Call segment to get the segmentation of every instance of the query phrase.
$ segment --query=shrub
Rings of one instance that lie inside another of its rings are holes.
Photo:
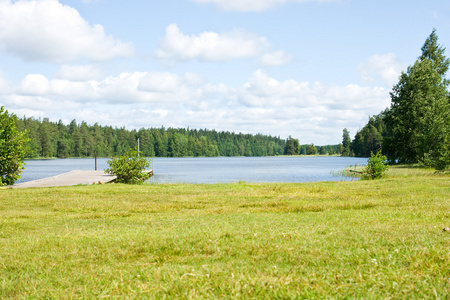
[[[127,183],[134,184],[141,183],[149,178],[149,174],[145,172],[149,167],[151,160],[145,157],[139,156],[137,149],[131,149],[122,156],[114,157],[106,163],[110,166],[105,171],[110,174],[117,176],[116,182],[123,183]]]
[[[368,160],[368,164],[366,168],[365,168],[363,172],[362,179],[379,179],[383,177],[385,172],[387,171],[389,167],[386,156],[382,155],[380,150],[375,154],[371,151],[371,156]]]
[[[25,163],[23,161],[27,149],[25,145],[29,140],[26,131],[20,132],[17,129],[15,123],[17,119],[16,115],[7,113],[9,112],[2,106],[0,108],[0,186],[7,185],[11,185],[19,179]]]

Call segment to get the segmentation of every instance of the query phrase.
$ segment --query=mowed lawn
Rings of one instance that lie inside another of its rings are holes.
[[[450,233],[442,230],[450,225],[450,176],[428,172],[411,172],[400,169],[392,169],[390,177],[376,181],[265,184],[236,183],[207,185],[179,184],[147,184],[135,186],[117,184],[52,188],[15,189],[0,190],[0,298],[25,299],[45,298],[64,299],[108,298],[163,299],[299,299],[303,298],[418,299],[450,299]]]

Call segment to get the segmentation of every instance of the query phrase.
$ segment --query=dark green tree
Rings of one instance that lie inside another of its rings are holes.
[[[300,153],[300,147],[299,140],[297,139],[295,139],[290,136],[289,137],[286,142],[285,150],[285,154],[288,155],[299,155]]]
[[[41,146],[41,151],[40,156],[45,157],[56,157],[56,149],[55,132],[54,128],[50,122],[48,118],[44,118],[42,122],[39,127],[40,140]]]
[[[330,155],[334,155],[335,151],[333,146],[331,146],[328,153]]]
[[[321,149],[318,151],[320,155],[325,155],[326,153],[326,148],[327,147],[323,146],[319,148]]]
[[[29,140],[26,131],[19,132],[16,128],[17,116],[9,113],[2,105],[0,111],[0,186],[7,185],[11,185],[20,178],[20,175],[23,169],[24,164],[23,159],[26,153],[26,144]]]
[[[444,75],[448,69],[450,61],[443,54],[445,49],[436,43],[438,39],[434,29],[422,48],[422,54],[414,64],[408,68],[406,73],[402,73],[397,84],[391,93],[391,107],[386,116],[386,132],[383,145],[388,158],[391,162],[412,163],[423,162],[437,169],[446,169],[450,164],[450,97],[447,89],[448,83]]]
[[[173,134],[169,139],[168,146],[168,155],[171,157],[180,157],[180,141],[177,134]]]
[[[309,144],[308,146],[307,144],[306,150],[306,154],[309,155],[316,155],[318,151],[317,147],[313,144]]]
[[[344,156],[351,156],[351,148],[350,150],[351,142],[350,135],[349,131],[345,128],[344,127],[343,134],[343,139],[342,143],[343,149],[341,155]]]
[[[35,118],[25,118],[24,116],[23,120],[24,124],[24,128],[28,131],[29,142],[27,144],[27,152],[25,156],[26,158],[30,158],[39,157],[41,152],[41,146],[39,134],[39,126],[40,122],[39,121],[34,119]]]
[[[425,42],[421,49],[422,53],[419,58],[421,61],[425,60],[429,60],[432,64],[435,71],[445,80],[445,75],[448,70],[450,63],[450,59],[446,58],[444,54],[446,48],[441,46],[438,43],[438,37],[436,33],[436,28],[432,32]]]
[[[354,139],[351,144],[351,150],[355,156],[360,157],[369,157],[373,151],[373,153],[377,153],[381,149],[383,140],[384,126],[384,120],[385,111],[380,114],[372,117],[370,117],[368,122],[361,130],[357,132]]]

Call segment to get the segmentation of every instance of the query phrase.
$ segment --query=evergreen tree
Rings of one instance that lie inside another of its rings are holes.
[[[326,147],[325,146],[321,146],[323,147],[320,147],[319,154],[321,155],[325,155],[326,153],[326,149],[325,151]]]
[[[54,138],[54,129],[48,118],[44,118],[42,122],[39,127],[39,135],[41,147],[41,151],[40,156],[45,157],[55,157],[56,155],[56,142]]]
[[[351,144],[351,150],[355,156],[360,157],[367,157],[371,156],[371,153],[377,153],[381,148],[383,139],[384,127],[384,123],[383,119],[386,112],[382,112],[381,114],[371,117],[370,117],[368,122],[361,130],[357,132],[354,139]]]
[[[344,127],[343,134],[343,139],[342,143],[343,149],[341,155],[344,156],[351,156],[351,148],[350,150],[351,142],[350,135],[349,131],[345,128]]]
[[[289,137],[286,142],[285,150],[285,154],[288,155],[296,155],[300,154],[300,146],[299,141],[300,140]]]
[[[330,155],[334,155],[335,151],[333,146],[332,145],[328,153]]]
[[[447,88],[449,83],[445,78],[445,74],[448,69],[450,61],[443,54],[445,49],[436,43],[438,39],[434,29],[422,48],[422,54],[414,64],[408,68],[406,73],[402,73],[397,84],[391,93],[391,108],[386,117],[386,132],[385,141],[383,146],[389,160],[408,163],[424,162],[438,169],[444,169],[450,165],[450,97]]]

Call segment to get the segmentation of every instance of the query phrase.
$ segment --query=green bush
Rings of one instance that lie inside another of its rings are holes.
[[[149,178],[149,174],[144,171],[148,170],[151,160],[145,157],[139,156],[137,149],[131,149],[122,156],[114,157],[106,163],[110,166],[105,171],[110,174],[117,176],[116,182],[121,183],[127,183],[134,184],[141,183]]]
[[[20,177],[24,164],[23,159],[27,151],[25,144],[29,141],[26,131],[20,132],[16,129],[15,123],[17,119],[16,115],[7,113],[9,112],[2,106],[0,108],[0,186],[14,184]]]
[[[371,156],[368,161],[368,165],[367,166],[363,171],[362,179],[379,179],[383,177],[385,172],[387,171],[389,167],[386,156],[382,155],[380,150],[375,154],[371,151]]]

